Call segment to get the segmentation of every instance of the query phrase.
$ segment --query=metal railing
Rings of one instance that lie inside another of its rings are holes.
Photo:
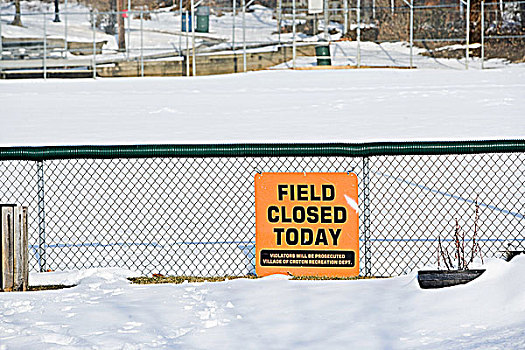
[[[358,175],[359,201],[360,275],[388,276],[404,274],[419,266],[436,262],[438,239],[444,242],[452,240],[457,219],[465,236],[471,239],[474,229],[484,257],[500,257],[508,246],[525,248],[525,140],[506,141],[381,143],[357,144],[279,144],[32,147],[0,148],[0,202],[18,203],[29,206],[30,268],[34,271],[77,269],[97,267],[122,267],[146,273],[181,275],[245,275],[254,271],[255,214],[254,203],[254,175],[259,172],[354,172]],[[476,205],[479,218],[475,220]]]

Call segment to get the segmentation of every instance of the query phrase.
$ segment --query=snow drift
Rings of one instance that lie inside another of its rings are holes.
[[[414,272],[398,278],[349,281],[294,281],[285,276],[272,276],[255,280],[243,279],[214,283],[186,283],[178,285],[132,285],[126,278],[135,274],[127,270],[108,269],[30,274],[30,284],[78,284],[72,288],[53,291],[0,294],[0,349],[36,348],[117,349],[173,348],[194,349],[333,348],[400,349],[447,349],[522,348],[525,344],[525,256],[518,256],[508,263],[497,259],[489,260],[484,266],[487,270],[480,278],[466,285],[436,290],[420,290]]]

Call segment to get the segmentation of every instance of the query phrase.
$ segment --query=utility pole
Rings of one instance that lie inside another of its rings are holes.
[[[117,16],[118,38],[118,45],[119,51],[126,51],[125,30],[123,14],[124,5],[123,0],[117,0]]]

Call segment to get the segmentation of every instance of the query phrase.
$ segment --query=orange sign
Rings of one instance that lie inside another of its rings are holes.
[[[357,176],[351,173],[264,173],[255,175],[256,237],[256,275],[263,276],[278,273],[288,273],[295,276],[357,276],[359,272],[358,202]]]

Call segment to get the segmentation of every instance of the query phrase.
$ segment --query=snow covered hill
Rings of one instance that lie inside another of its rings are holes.
[[[54,291],[0,294],[0,349],[153,349],[386,349],[517,349],[525,347],[525,256],[518,256],[509,263],[499,260],[491,260],[485,263],[486,273],[470,284],[437,290],[421,290],[418,286],[415,272],[405,276],[390,279],[347,281],[290,281],[284,276],[272,276],[256,280],[242,279],[216,283],[186,283],[178,285],[132,285],[124,278],[133,275],[131,271],[108,269],[34,274],[30,276],[30,284],[79,284],[73,288]]]

